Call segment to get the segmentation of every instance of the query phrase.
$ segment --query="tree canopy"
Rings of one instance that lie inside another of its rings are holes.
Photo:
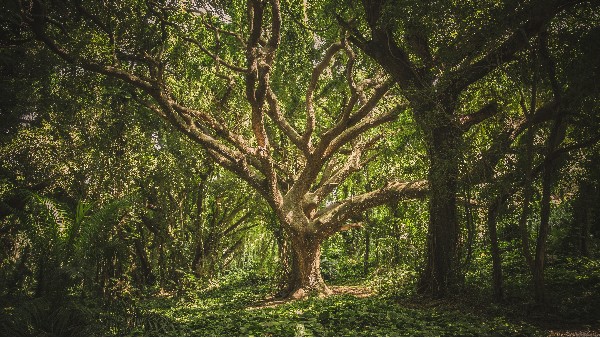
[[[4,286],[8,295],[33,287],[35,298],[47,295],[57,282],[65,293],[70,286],[111,299],[131,286],[143,291],[154,286],[178,291],[215,280],[237,269],[254,269],[274,278],[278,296],[293,299],[333,293],[327,283],[342,265],[367,276],[397,269],[410,270],[416,293],[441,299],[463,290],[473,271],[489,262],[489,281],[495,301],[507,299],[509,280],[507,257],[509,252],[529,276],[536,304],[548,302],[545,274],[549,253],[574,247],[567,255],[597,256],[598,142],[600,138],[598,45],[600,17],[597,4],[590,1],[455,1],[327,0],[295,3],[276,0],[214,1],[129,0],[125,1],[12,0],[1,6],[2,117],[0,217]],[[489,253],[486,263],[477,260],[475,252]]]

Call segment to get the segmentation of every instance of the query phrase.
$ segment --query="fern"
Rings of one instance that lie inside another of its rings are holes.
[[[29,192],[30,202],[35,208],[41,212],[41,215],[46,224],[55,228],[59,235],[65,235],[66,230],[73,224],[73,220],[69,212],[68,208],[56,200],[49,197],[43,196],[33,192]]]

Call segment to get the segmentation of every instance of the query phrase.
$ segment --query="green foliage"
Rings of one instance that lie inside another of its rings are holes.
[[[38,298],[34,299],[22,301],[15,305],[9,306],[3,303],[0,315],[0,328],[5,336],[68,336],[97,335],[101,327],[97,321],[99,315],[98,310],[93,304],[82,303],[80,299],[59,299]]]
[[[158,298],[141,301],[137,313],[128,315],[136,318],[128,331],[120,331],[119,334],[132,335],[235,336],[455,336],[484,336],[537,335],[539,331],[522,323],[514,323],[501,316],[489,318],[445,308],[409,306],[389,298],[374,296],[359,298],[349,295],[335,295],[324,299],[314,298],[265,307],[258,302],[266,298],[269,288],[264,279],[247,273],[229,276],[216,287],[197,292],[193,299],[170,299]]]
[[[410,96],[436,97],[426,108],[434,111],[448,102],[452,126],[493,100],[499,112],[465,132],[458,147],[459,202],[459,250],[463,297],[437,308],[415,294],[425,256],[430,214],[426,201],[400,202],[393,200],[355,216],[364,226],[331,236],[322,245],[321,272],[329,285],[366,284],[376,293],[368,298],[339,295],[260,308],[254,307],[277,290],[273,283],[281,269],[276,243],[281,231],[276,215],[254,190],[230,172],[216,166],[207,152],[146,107],[157,103],[126,83],[61,61],[32,37],[16,0],[0,3],[0,332],[15,335],[276,335],[280,336],[447,335],[536,335],[542,333],[520,321],[557,317],[567,324],[597,325],[600,288],[600,218],[598,125],[600,11],[586,4],[568,9],[547,23],[549,60],[541,60],[541,38],[527,36],[526,46],[490,67],[494,70],[456,95],[437,96],[462,78],[462,71],[502,44],[527,18],[530,1],[425,1],[386,1],[380,21],[406,53],[425,89],[418,93],[396,85],[374,112],[385,111]],[[184,40],[190,37],[231,65],[245,65],[247,52],[232,33],[213,34],[215,28],[239,33],[248,26],[246,2],[213,1],[213,10],[229,17],[191,13],[192,5],[208,1],[42,1],[56,18],[47,28],[61,47],[84,60],[106,64],[143,78],[163,77],[173,99],[184,106],[213,112],[226,129],[237,132],[255,148],[243,75],[236,77],[199,47]],[[314,67],[330,44],[345,36],[372,38],[363,2],[337,1],[282,2],[282,42],[271,70],[269,87],[276,93],[283,117],[300,133],[304,130],[306,90]],[[423,124],[417,106],[402,110],[396,119],[364,135],[382,138],[352,173],[320,206],[378,189],[393,180],[419,180],[428,177],[430,156]],[[549,301],[547,313],[531,306],[531,271],[523,257],[521,233],[534,244],[540,222],[541,175],[552,160],[555,167],[546,267]],[[345,80],[348,54],[337,53],[317,84],[314,95],[317,134],[337,122],[335,112],[345,107],[351,94]],[[531,159],[524,156],[528,143],[518,135],[502,149],[507,130],[536,109],[552,103],[556,95],[553,80],[558,83],[565,138],[560,147],[582,146],[563,153],[547,154],[553,120],[532,127]],[[492,269],[489,234],[485,227],[487,205],[504,191],[511,191],[499,215],[498,230],[506,299],[502,306],[479,306],[465,312],[460,306],[470,302],[489,304]],[[279,172],[298,173],[298,149],[292,147],[270,117],[263,117]],[[383,80],[385,71],[348,39],[355,53],[353,82],[369,86],[367,78]],[[518,229],[523,203],[523,179],[536,169],[529,183],[534,192],[524,229]],[[486,164],[483,183],[470,173],[483,159]],[[347,144],[330,162],[345,161],[351,152]],[[434,66],[421,54],[429,47]],[[114,32],[107,34],[98,22],[104,22]],[[80,2],[90,13],[69,6]],[[198,129],[210,128],[199,118]],[[157,4],[169,5],[157,13]],[[469,211],[461,204],[474,202]]]

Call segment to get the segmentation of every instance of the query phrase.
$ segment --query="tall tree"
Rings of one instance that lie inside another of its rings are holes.
[[[352,49],[344,32],[335,31],[318,41],[296,26],[293,20],[285,20],[278,0],[263,1],[253,0],[244,5],[216,3],[204,6],[166,1],[57,1],[19,0],[20,15],[34,37],[61,58],[81,69],[121,80],[130,86],[134,99],[204,147],[215,162],[236,174],[261,194],[274,211],[291,244],[291,273],[288,279],[287,296],[303,297],[312,292],[330,293],[319,272],[320,244],[333,233],[361,225],[351,220],[367,209],[393,199],[422,197],[427,189],[426,181],[409,181],[393,180],[371,191],[342,200],[336,200],[334,190],[376,154],[375,148],[382,135],[377,133],[378,127],[394,119],[407,110],[402,101],[390,99],[383,103],[394,82],[373,69],[363,67],[360,72],[355,69],[360,57]],[[341,94],[337,100],[319,101],[332,86]],[[317,58],[296,59],[299,53],[318,54]],[[299,71],[301,83],[289,83]],[[303,109],[297,106],[303,100]],[[302,67],[293,66],[299,61]]]
[[[352,19],[340,18],[341,25],[351,31],[351,41],[385,69],[401,89],[401,95],[409,102],[415,121],[424,133],[429,161],[428,179],[429,183],[429,232],[426,264],[420,280],[420,291],[436,296],[443,296],[459,279],[457,250],[460,228],[457,213],[457,197],[460,175],[459,166],[463,157],[464,136],[473,126],[502,112],[495,99],[476,106],[469,99],[478,83],[492,80],[503,66],[519,57],[521,51],[528,47],[533,37],[545,30],[549,22],[560,13],[582,2],[569,0],[520,2],[467,2],[441,1],[435,2],[364,0],[360,10],[352,14]],[[506,147],[537,118],[533,117],[497,138],[498,146],[481,168],[492,168],[502,156],[498,150]],[[557,101],[550,101],[533,115],[549,117],[558,109]],[[480,182],[487,176],[483,175],[478,178]]]

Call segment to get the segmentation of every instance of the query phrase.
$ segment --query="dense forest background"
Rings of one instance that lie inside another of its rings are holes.
[[[11,0],[0,3],[0,331],[5,335],[491,335],[599,334],[600,326],[600,9],[595,1],[548,0],[538,1],[398,1],[158,0],[86,1],[58,0]]]

